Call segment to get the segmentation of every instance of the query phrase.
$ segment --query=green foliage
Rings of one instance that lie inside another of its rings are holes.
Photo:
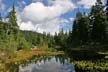
[[[2,18],[0,13],[0,21],[2,21]]]
[[[33,43],[31,44],[35,46],[43,43],[43,35],[39,33],[28,31],[20,31],[21,33],[25,38],[28,42]]]
[[[78,46],[78,47],[82,46],[81,47],[85,45],[86,46],[91,46],[89,47],[96,45],[98,46],[107,45],[108,41],[108,9],[107,11],[108,7],[105,11],[104,9],[101,0],[97,0],[96,4],[93,6],[92,6],[90,14],[86,15],[79,12],[77,14],[75,19],[73,23],[72,31],[70,31],[69,36],[67,42],[69,43],[67,43],[70,48]],[[107,8],[107,3],[106,6]]]
[[[9,12],[9,22],[11,25],[12,26],[17,26],[18,28],[16,16],[15,14],[16,12],[15,13],[15,8],[13,4],[13,8],[12,11]]]
[[[20,49],[29,50],[32,46],[32,44],[26,41],[26,40],[21,34],[18,39],[17,38],[18,44],[17,50],[22,50]]]
[[[95,42],[99,42],[100,43],[105,41],[107,36],[105,35],[107,35],[106,31],[107,23],[108,25],[107,21],[107,17],[105,11],[103,11],[103,7],[101,3],[100,2],[99,0],[95,6],[93,6],[91,14],[92,17],[91,21],[93,26],[91,32],[91,36],[93,41]]]
[[[87,44],[87,43],[89,36],[89,29],[90,31],[89,26],[90,20],[89,22],[89,17],[84,14],[83,14],[79,12],[78,12],[76,16],[76,18],[73,23],[73,28],[71,29],[73,29],[69,34],[68,40],[69,42],[69,46],[73,47],[85,44]]]
[[[33,46],[39,46],[48,45],[48,48],[58,47],[63,49],[61,50],[67,50],[63,48],[68,48],[84,46],[88,46],[92,44],[98,45],[107,44],[108,42],[108,11],[108,7],[104,12],[103,7],[101,0],[97,0],[96,5],[93,6],[90,14],[86,14],[84,13],[78,12],[75,19],[73,23],[72,32],[71,29],[68,33],[63,31],[63,28],[59,33],[55,33],[55,35],[53,36],[49,34],[46,34],[45,32],[42,34],[36,32],[26,31],[20,31],[18,26],[17,24],[17,20],[15,14],[15,9],[14,5],[12,11],[10,11],[8,16],[9,18],[9,22],[7,23],[2,22],[2,20],[0,20],[0,49],[2,50],[6,50],[7,48],[7,51],[12,50],[13,50],[13,52],[17,50],[24,49],[29,49]],[[107,7],[108,5],[108,0],[106,5]],[[1,17],[0,19],[2,19]]]
[[[54,46],[54,47],[59,48],[63,48],[60,50],[65,50],[63,49],[67,47],[67,40],[68,36],[67,31],[65,34],[62,28],[62,30],[57,34],[56,32],[54,38],[54,44],[53,42]]]
[[[31,44],[25,40],[25,39],[21,34],[19,31],[19,28],[16,21],[15,10],[13,5],[13,9],[9,14],[9,22],[7,23],[0,21],[0,50],[7,52],[11,57],[17,50],[24,49],[30,49],[31,48]]]
[[[44,34],[39,33],[30,31],[20,31],[23,36],[24,36],[26,40],[34,46],[43,46],[44,44],[48,45],[48,49],[49,48],[53,47],[54,43],[54,37],[49,34],[44,33]]]
[[[108,70],[108,63],[107,62],[99,61],[94,62],[92,61],[73,61],[72,64],[74,64],[77,72],[81,72],[79,71],[84,72],[107,72]]]

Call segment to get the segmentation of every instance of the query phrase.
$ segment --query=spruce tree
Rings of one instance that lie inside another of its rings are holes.
[[[72,28],[72,32],[69,37],[70,37],[70,41],[72,43],[71,46],[77,46],[79,44],[79,29],[78,29],[77,19],[74,20],[74,22],[73,22],[73,28]],[[71,41],[72,41],[72,42]]]
[[[89,23],[89,17],[85,15],[83,15],[81,19],[80,19],[78,23],[79,27],[79,37],[80,43],[81,45],[85,44],[83,45],[87,44],[87,43],[89,39],[88,33],[89,31],[89,25],[90,21]]]
[[[0,20],[2,23],[2,17],[0,12]]]
[[[107,40],[106,38],[108,44],[108,0],[106,0],[106,11],[105,9],[106,13],[106,16],[107,20],[106,21],[107,25],[106,23],[107,27],[106,30],[107,36]]]
[[[12,9],[9,13],[9,23],[13,26],[18,26],[17,23],[16,13],[15,10],[15,6],[13,5]]]
[[[106,0],[106,6],[108,6],[108,0]],[[108,12],[108,7],[107,10]]]
[[[103,8],[101,0],[97,0],[96,5],[92,7],[91,14],[92,18],[91,22],[93,26],[92,25],[91,37],[92,35],[92,39],[96,44],[98,42],[99,43],[103,42],[106,38],[106,16],[104,10],[103,12]]]
[[[107,21],[108,19],[108,0],[107,1],[106,5],[106,9]]]
[[[15,6],[13,5],[12,9],[9,13],[9,19],[10,29],[10,33],[12,33],[16,35],[19,33],[19,28],[17,22],[16,14],[15,10]]]

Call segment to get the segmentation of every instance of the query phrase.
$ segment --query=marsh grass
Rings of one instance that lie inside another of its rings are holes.
[[[74,64],[77,72],[80,72],[78,71],[83,72],[88,72],[86,71],[91,72],[108,72],[108,61],[100,62],[102,61],[85,61],[81,60],[83,61],[73,61],[72,64]]]
[[[60,54],[65,54],[62,52],[58,52],[54,51],[56,52],[52,51],[54,52],[48,50],[36,49],[34,50],[26,50],[18,51],[14,54],[16,55],[12,57],[7,57],[9,56],[0,59],[0,72],[18,72],[18,67],[21,66],[19,65],[24,66],[28,63],[34,62],[40,60],[53,56]]]

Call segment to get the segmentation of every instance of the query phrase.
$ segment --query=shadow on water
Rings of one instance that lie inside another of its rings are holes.
[[[43,59],[36,62],[32,62],[25,66],[24,67],[20,66],[19,67],[19,72],[75,72],[74,66],[69,64],[70,59],[65,57],[59,56],[52,56],[54,57],[47,58],[43,58]]]

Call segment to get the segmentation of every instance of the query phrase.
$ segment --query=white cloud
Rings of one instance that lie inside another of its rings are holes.
[[[78,4],[79,8],[82,4],[84,7],[85,8],[91,8],[94,4],[95,6],[95,4],[97,0],[81,0],[77,2],[77,6]],[[104,6],[106,2],[106,0],[101,0],[103,4]]]
[[[69,18],[70,21],[74,21],[75,18],[71,17],[73,18]]]
[[[21,21],[18,22],[21,30],[30,30],[40,32],[40,33],[47,32],[47,33],[52,32],[53,35],[55,31],[58,32],[59,30],[59,25],[56,24],[62,23],[60,21],[62,20],[60,20],[57,18],[58,19],[53,19],[49,21],[43,22],[42,21],[39,25],[38,23],[36,24],[31,23],[30,21],[28,22],[19,22]]]
[[[81,6],[79,5],[84,5],[84,8],[90,8],[94,5],[95,5],[96,0],[81,0],[77,2],[78,5]]]
[[[62,14],[66,14],[64,13],[71,11],[69,10],[73,10],[74,6],[74,5],[71,1],[71,0],[49,0],[49,4],[50,2],[51,6],[45,6],[42,2],[38,2],[32,3],[24,8],[24,9],[20,14],[18,11],[18,23],[20,27],[20,29],[25,30],[31,30],[39,32],[41,32],[41,33],[45,31],[46,32],[48,33],[49,32],[52,34],[56,33],[54,32],[59,32],[59,27],[60,29],[61,24],[63,24],[69,21],[65,20],[67,19],[63,19],[60,17]]]
[[[21,2],[23,3],[21,4],[26,5],[26,2],[24,1]]]
[[[105,5],[106,5],[107,0],[102,0],[104,6]]]
[[[60,25],[62,22],[63,21],[58,18],[56,18],[49,21],[45,22],[44,22],[35,26],[36,31],[40,32],[41,33],[45,32],[53,34],[56,32],[59,32]]]
[[[0,0],[0,11],[4,11],[6,7],[4,3],[3,4],[3,0]]]
[[[70,11],[72,7],[73,9],[73,6],[70,2],[70,6],[68,3],[68,5],[64,3],[65,4],[61,4],[64,2],[59,3],[61,2],[57,3],[53,3],[55,4],[52,6],[48,6],[48,7],[43,5],[43,3],[39,2],[35,2],[37,3],[33,3],[26,7],[24,9],[22,13],[22,17],[23,21],[28,21],[29,20],[33,22],[40,22],[44,20],[47,20],[52,19],[56,17],[59,17],[60,15],[65,13],[69,11],[69,9]]]
[[[21,29],[24,30],[30,30],[34,29],[34,27],[30,21],[26,23],[24,22],[23,21],[20,25],[20,22],[18,22],[20,26]]]
[[[21,30],[29,30],[36,31],[41,33],[45,32],[50,33],[53,35],[54,35],[56,31],[58,33],[60,31],[61,25],[62,27],[67,25],[65,24],[69,22],[67,19],[58,18],[54,18],[54,19],[49,20],[38,23],[35,24],[30,21],[26,22],[23,22],[19,19],[18,23],[20,27]]]

